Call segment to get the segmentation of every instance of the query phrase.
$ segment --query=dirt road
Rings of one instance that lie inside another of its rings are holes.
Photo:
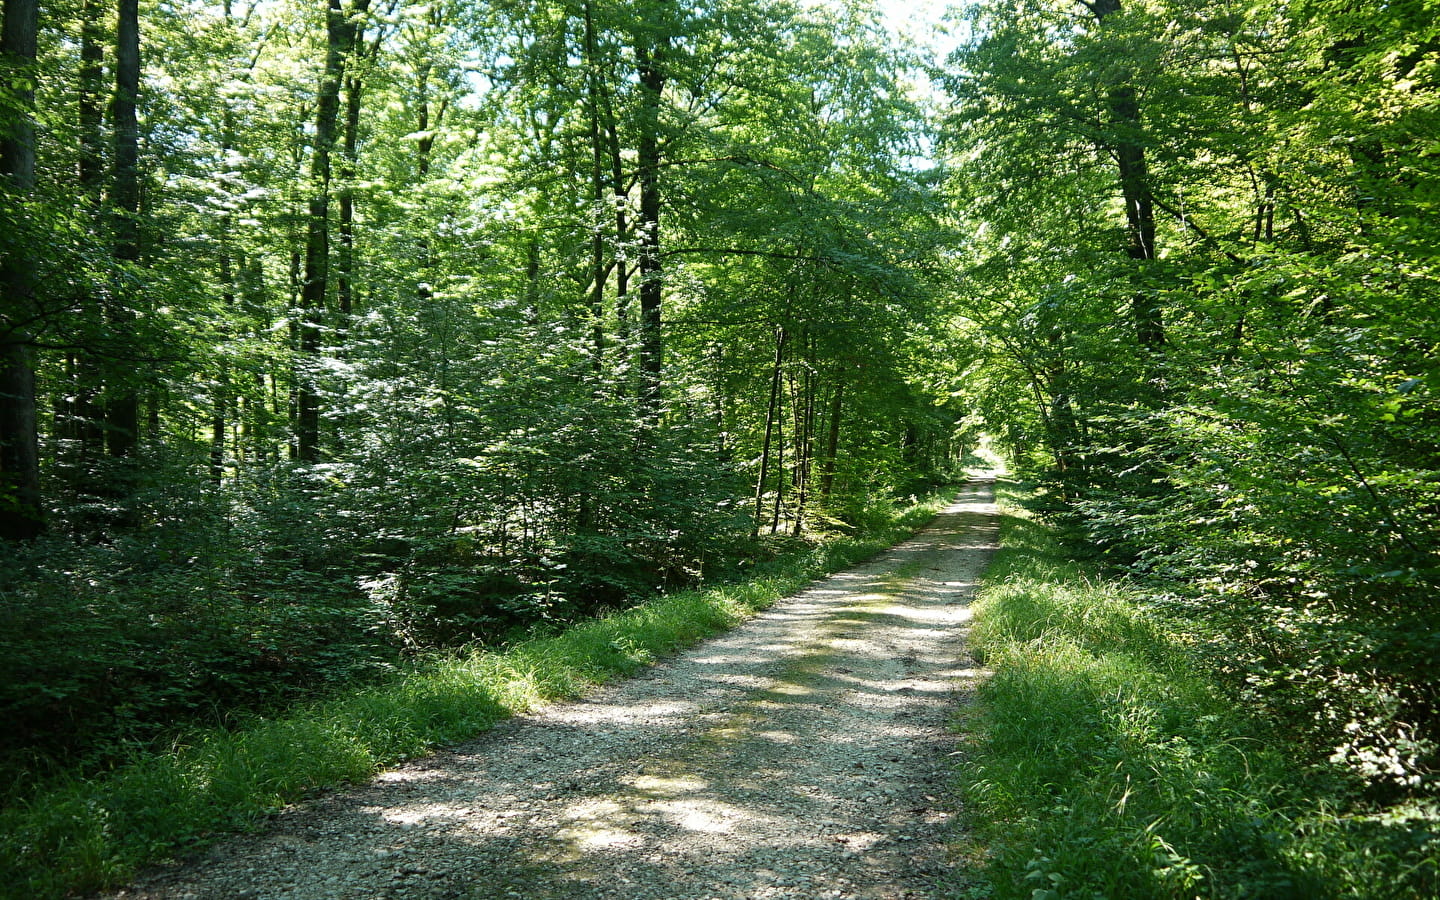
[[[868,563],[817,583],[729,633],[582,702],[560,705],[508,722],[474,742],[387,773],[370,786],[328,796],[279,815],[265,834],[232,839],[194,860],[109,896],[127,898],[467,898],[708,900],[712,898],[933,898],[949,874],[944,843],[953,812],[947,759],[955,744],[946,724],[979,674],[963,650],[969,599],[997,538],[992,485],[976,481],[922,533]]]

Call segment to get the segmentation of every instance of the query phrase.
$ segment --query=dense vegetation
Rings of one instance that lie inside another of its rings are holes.
[[[1028,492],[1002,488],[1002,546],[978,602],[970,649],[995,671],[965,714],[959,778],[967,823],[964,851],[983,875],[970,896],[1040,900],[1060,898],[1421,898],[1440,894],[1440,815],[1424,800],[1371,809],[1356,801],[1364,782],[1308,760],[1310,748],[1295,740],[1283,719],[1236,705],[1226,681],[1193,650],[1199,631],[1196,621],[1157,609],[1135,585],[1099,578],[1072,562],[1051,528],[1022,509]]]
[[[1428,0],[1370,4],[1309,0],[1220,4],[1172,0],[1075,2],[976,4],[968,20],[975,39],[954,58],[948,74],[958,102],[947,133],[955,160],[956,209],[979,233],[966,246],[960,308],[1002,347],[990,369],[989,421],[1044,478],[1056,514],[1075,526],[1084,546],[1152,585],[1153,593],[1215,630],[1205,654],[1248,702],[1278,712],[1326,757],[1367,777],[1378,796],[1430,790],[1440,744],[1440,567],[1440,387],[1436,200],[1440,193],[1440,15]],[[1017,383],[1034,402],[1015,404]]]
[[[583,692],[597,684],[632,673],[660,658],[724,629],[803,586],[804,582],[872,555],[929,521],[954,491],[880,510],[859,536],[831,536],[812,547],[794,541],[778,558],[763,563],[743,581],[711,588],[672,592],[618,613],[576,624],[555,635],[539,635],[496,650],[475,649],[432,653],[384,682],[266,716],[247,716],[227,727],[191,728],[165,753],[144,754],[100,776],[55,778],[37,793],[0,811],[0,897],[22,900],[65,896],[125,881],[139,865],[192,850],[225,831],[255,827],[278,809],[318,790],[366,780],[394,762],[476,735],[507,716]]]
[[[0,683],[0,758],[29,784],[54,768],[102,766],[171,735],[177,722],[214,722],[380,679],[437,649],[503,642],[756,566],[779,540],[861,529],[894,497],[941,478],[982,430],[1043,487],[1047,515],[1098,563],[1129,576],[1154,608],[1194,624],[1189,654],[1238,702],[1298,735],[1307,762],[1347,772],[1376,804],[1432,796],[1440,739],[1440,365],[1440,223],[1440,4],[1433,0],[978,0],[955,10],[961,49],[927,69],[862,6],[735,0],[588,0],[248,2],[5,0],[0,56]]]
[[[741,571],[769,553],[770,536],[858,528],[888,500],[943,475],[956,452],[959,407],[916,375],[941,344],[920,272],[937,254],[934,201],[903,161],[919,140],[900,62],[870,17],[779,4],[639,2],[400,3],[44,4],[7,0],[3,417],[0,700],[6,719],[0,755],[16,766],[49,758],[104,763],[125,747],[164,739],[176,721],[211,720],[381,676],[426,649],[507,640],[538,627],[626,607],[663,590]]]

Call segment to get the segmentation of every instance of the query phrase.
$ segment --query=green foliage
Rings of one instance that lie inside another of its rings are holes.
[[[1094,580],[1064,558],[1049,529],[1009,505],[1002,526],[1002,545],[977,604],[972,646],[993,672],[963,722],[968,738],[962,770],[968,821],[986,855],[986,887],[976,884],[971,895],[1020,898],[1237,897],[1411,897],[1432,895],[1440,884],[1440,818],[1425,804],[1378,808],[1361,801],[1357,783],[1337,767],[1308,764],[1304,738],[1245,708],[1207,671],[1201,651],[1206,637],[1189,623],[1146,608],[1134,587]]]
[[[903,81],[906,62],[871,14],[765,2],[431,4],[389,8],[345,3],[356,39],[336,42],[322,7],[283,2],[142,9],[141,171],[145,201],[138,217],[113,211],[112,26],[87,5],[43,10],[37,90],[39,184],[17,248],[37,270],[36,318],[24,327],[39,386],[35,423],[48,537],[0,556],[0,710],[13,725],[0,736],[0,758],[29,781],[56,768],[97,771],[193,726],[224,725],[372,684],[431,651],[504,644],[711,580],[760,570],[824,530],[859,535],[886,526],[890,501],[945,479],[954,461],[957,409],[918,371],[947,351],[930,313],[928,271],[942,250],[931,187],[902,161],[917,147],[920,113]],[[140,234],[138,259],[115,240],[133,224]],[[771,343],[778,327],[794,336],[778,363]]]
[[[976,222],[960,293],[951,303],[985,341],[979,403],[1017,465],[1044,484],[1048,517],[1112,568],[1143,579],[1207,635],[1207,662],[1254,703],[1307,734],[1318,758],[1345,760],[1381,794],[1432,796],[1440,743],[1433,597],[1440,588],[1435,358],[1436,229],[1416,213],[1433,205],[1440,169],[1420,135],[1434,133],[1436,92],[1434,4],[1249,3],[1223,9],[1187,0],[1093,5],[1088,16],[1072,2],[1040,0],[1023,4],[978,4],[971,9],[973,40],[952,58],[948,84],[962,102],[948,123],[960,216]],[[1141,261],[1124,251],[1127,217],[1116,147],[1144,154],[1144,186],[1155,203],[1157,253]],[[1139,339],[1136,311],[1149,308],[1164,319],[1163,344]],[[1139,120],[1114,115],[1117,92],[1133,91]]]
[[[364,780],[390,764],[478,734],[503,717],[549,702],[577,696],[595,685],[630,673],[733,625],[822,574],[872,555],[931,519],[949,495],[934,495],[895,509],[876,531],[816,544],[801,543],[776,556],[751,578],[708,589],[674,592],[624,611],[584,621],[557,634],[532,637],[503,649],[433,652],[417,657],[381,683],[340,696],[300,704],[268,716],[235,716],[229,728],[193,729],[175,738],[169,751],[133,752],[129,761],[89,777],[65,770],[40,783],[17,785],[0,818],[0,894],[17,897],[58,897],[121,883],[140,865],[193,849],[219,833],[253,827],[278,808],[315,791]]]

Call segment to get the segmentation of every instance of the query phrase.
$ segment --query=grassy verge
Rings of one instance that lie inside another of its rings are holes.
[[[749,581],[659,597],[645,605],[497,651],[433,657],[390,683],[338,699],[299,706],[280,718],[258,718],[237,729],[199,732],[168,753],[144,756],[102,777],[60,779],[32,793],[28,800],[0,813],[0,897],[55,898],[123,883],[141,865],[198,847],[218,834],[251,828],[285,804],[325,788],[364,781],[391,764],[476,735],[507,716],[579,694],[593,686],[636,671],[655,660],[725,629],[821,575],[871,556],[930,520],[949,495],[936,495],[898,510],[861,536],[833,538],[775,560]]]
[[[1045,526],[1024,516],[1011,486],[1005,506],[1001,547],[977,603],[972,648],[993,672],[962,724],[968,740],[959,772],[969,829],[963,851],[980,869],[982,877],[961,890],[961,896],[1053,900],[1060,898],[1411,898],[1440,896],[1440,810],[1418,803],[1384,809],[1364,806],[1353,784],[1323,766],[1300,766],[1295,759],[1314,759],[1268,723],[1236,707],[1192,660],[1185,628],[1147,610],[1125,586],[1095,581],[1059,554]]]

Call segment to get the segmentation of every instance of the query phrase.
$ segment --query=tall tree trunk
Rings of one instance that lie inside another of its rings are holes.
[[[344,124],[340,173],[341,184],[338,196],[338,237],[336,302],[338,309],[337,333],[341,347],[345,345],[351,318],[354,311],[354,284],[357,266],[355,243],[355,208],[354,185],[357,169],[358,133],[364,82],[359,77],[351,76],[345,79],[346,110]]]
[[[291,250],[288,269],[289,300],[288,333],[288,347],[290,351],[290,364],[285,396],[285,415],[281,416],[278,394],[272,394],[274,415],[277,420],[289,421],[292,426],[288,438],[288,457],[293,460],[299,459],[298,433],[298,403],[301,374],[301,358],[299,352],[299,328],[297,319],[300,309],[302,289],[302,242],[299,235],[291,232]],[[297,209],[294,214],[294,221],[303,221],[303,212]]]
[[[102,207],[105,179],[102,101],[105,94],[103,63],[104,53],[102,29],[103,5],[97,0],[85,0],[82,10],[80,60],[77,107],[77,122],[80,138],[76,174],[81,201],[89,209],[91,233],[98,236],[104,229]],[[82,471],[81,484],[93,479],[92,463],[104,454],[104,414],[99,395],[102,378],[92,348],[86,347],[73,350],[67,367],[68,395],[63,411],[66,421],[60,433],[76,442]],[[84,331],[91,340],[101,332],[99,298],[88,296],[80,300]]]
[[[354,18],[366,10],[369,0],[358,0],[347,10],[341,0],[329,0],[326,23],[326,55],[317,99],[316,126],[310,174],[310,188],[300,301],[300,318],[298,338],[299,369],[296,393],[296,458],[303,463],[319,460],[320,436],[320,398],[316,366],[321,350],[321,334],[329,280],[330,258],[329,202],[332,171],[331,159],[335,147],[340,108],[340,97],[346,66],[354,52],[360,27]]]
[[[774,418],[775,435],[774,440],[775,451],[776,489],[773,502],[770,529],[771,534],[778,533],[785,494],[785,440],[783,407],[784,403],[784,392],[779,390],[777,398],[777,407]]]
[[[233,390],[231,384],[229,363],[222,357],[219,361],[215,380],[211,387],[211,430],[208,473],[211,484],[218,487],[223,480],[226,445]],[[220,247],[219,268],[222,296],[222,307],[228,315],[236,309],[237,301],[236,273],[231,253],[231,216],[227,212],[221,219],[219,242]],[[230,149],[229,132],[227,124],[226,137],[221,141],[225,151]],[[222,325],[219,331],[221,341],[225,340],[229,326]]]
[[[430,92],[432,66],[427,57],[420,65],[416,77],[418,103],[416,129],[420,135],[416,147],[416,181],[424,198],[431,171],[435,132],[442,124],[448,109],[448,98],[442,98],[437,108],[432,111]],[[451,304],[444,302],[440,311],[441,321],[438,332],[440,353],[437,378],[441,398],[447,447],[453,447],[456,430],[455,406],[450,384],[451,353],[453,326]],[[419,236],[417,251],[420,278],[417,285],[416,294],[422,311],[430,310],[433,306],[435,267],[429,236],[422,230]],[[429,25],[437,31],[442,27],[439,6],[431,8]],[[429,222],[427,202],[422,219]]]
[[[417,115],[417,131],[421,136],[417,142],[416,153],[416,171],[417,181],[423,193],[430,176],[432,152],[435,140],[435,130],[441,126],[448,108],[448,99],[443,99],[432,117],[430,98],[430,76],[432,68],[428,59],[421,62],[417,75],[418,110]],[[423,309],[433,297],[434,258],[428,235],[422,231],[419,238],[417,257],[420,279],[417,289],[417,297]],[[432,8],[432,25],[438,29],[440,25],[438,8]]]
[[[754,534],[758,535],[761,527],[764,490],[769,471],[772,438],[777,417],[784,347],[786,336],[784,328],[777,325],[775,340],[775,351],[759,471],[756,484],[754,516]]]
[[[623,346],[629,339],[629,281],[631,269],[624,250],[630,232],[627,211],[629,192],[625,171],[625,163],[609,80],[613,75],[613,66],[601,66],[597,47],[591,50],[594,57],[594,100],[598,102],[597,110],[599,134],[593,137],[597,149],[603,144],[613,211],[615,247],[613,266],[615,274],[615,305],[617,338]],[[593,7],[587,3],[587,18]],[[593,29],[593,24],[587,23],[587,27]]]
[[[136,266],[140,259],[140,212],[139,129],[137,108],[141,69],[138,0],[118,0],[115,67],[116,87],[112,109],[114,152],[112,183],[113,209],[114,258],[121,271],[107,317],[112,328],[126,346],[133,346],[129,336],[135,320],[136,299],[132,289],[124,286],[134,283],[131,274],[123,270]],[[112,361],[106,380],[106,438],[111,457],[128,460],[134,456],[139,436],[139,395],[133,364],[123,368]],[[122,493],[128,493],[131,485],[117,485]]]
[[[1120,184],[1127,222],[1127,254],[1138,263],[1156,259],[1156,227],[1143,134],[1143,121],[1136,91],[1128,71],[1122,71],[1109,88],[1108,105],[1113,133],[1110,144],[1117,161]],[[1154,293],[1141,286],[1132,294],[1131,309],[1137,344],[1147,350],[1156,350],[1165,344],[1165,336],[1161,311]],[[1107,18],[1121,10],[1121,0],[1081,0],[1090,10],[1102,28]]]
[[[630,236],[627,211],[628,189],[625,179],[618,127],[615,121],[608,93],[602,81],[601,95],[606,115],[606,132],[609,149],[611,187],[613,194],[616,244],[617,248],[624,248]],[[615,303],[618,337],[623,342],[628,341],[630,264],[622,251],[616,261]]]
[[[36,269],[34,242],[9,237],[0,252],[0,539],[15,541],[34,539],[44,528],[39,475],[38,431],[34,364],[30,330],[35,312],[34,294]],[[0,136],[0,176],[4,191],[22,203],[31,199],[35,189],[34,81],[38,27],[38,0],[5,0],[0,28],[0,85],[16,108]]]
[[[820,484],[822,501],[828,501],[832,493],[835,477],[836,464],[843,409],[844,382],[838,371],[827,420],[827,431],[822,464],[821,485]]]
[[[794,463],[795,501],[795,517],[792,532],[797,538],[802,532],[809,492],[810,473],[812,462],[812,438],[814,423],[814,404],[815,396],[813,372],[813,355],[813,346],[797,384],[792,380],[793,405],[795,416],[795,459]]]
[[[637,147],[639,199],[639,266],[641,403],[648,416],[658,415],[662,384],[663,352],[661,329],[661,308],[664,284],[660,252],[661,240],[660,218],[661,214],[660,171],[661,164],[660,115],[667,76],[669,39],[662,27],[659,34],[642,40],[636,49],[637,69],[641,95]]]
[[[1064,355],[1065,334],[1057,327],[1047,337],[1052,351],[1044,358],[1043,380],[1049,400],[1048,406],[1042,404],[1041,411],[1048,439],[1058,472],[1072,480],[1082,477],[1085,471],[1082,465],[1084,443],[1074,406],[1070,370]],[[1062,489],[1069,491],[1074,487],[1062,480]]]
[[[211,407],[211,432],[208,473],[211,484],[218,487],[222,482],[224,476],[226,441],[230,433],[230,412],[237,404],[231,402],[233,392],[228,361],[222,358],[219,363],[216,380],[212,386]],[[238,297],[236,261],[233,257],[233,214],[227,210],[221,216],[218,240],[219,248],[219,272],[222,306],[229,318],[237,308]],[[234,146],[234,111],[227,105],[222,111],[221,138],[222,157],[229,155]],[[223,0],[222,9],[226,26],[233,26],[233,13],[230,0]],[[228,336],[228,323],[220,328],[221,340]],[[235,436],[236,456],[240,456],[237,428]]]
[[[590,307],[592,338],[592,368],[598,376],[603,368],[605,344],[604,319],[604,294],[609,271],[607,266],[603,211],[607,198],[605,179],[606,148],[603,142],[601,99],[601,76],[596,33],[591,2],[586,1],[583,8],[589,138],[591,154],[591,202],[592,206],[590,276]]]
[[[226,443],[229,430],[229,418],[232,405],[232,390],[229,363],[223,357],[219,362],[215,380],[211,387],[211,432],[209,452],[208,473],[210,483],[217,488],[222,482],[224,474]],[[221,219],[219,242],[220,246],[219,271],[222,295],[222,307],[229,316],[237,306],[237,294],[235,268],[231,253],[231,216],[227,212]],[[228,152],[230,145],[227,113],[227,128],[221,144]],[[221,326],[219,339],[224,340],[228,332],[228,326]]]

